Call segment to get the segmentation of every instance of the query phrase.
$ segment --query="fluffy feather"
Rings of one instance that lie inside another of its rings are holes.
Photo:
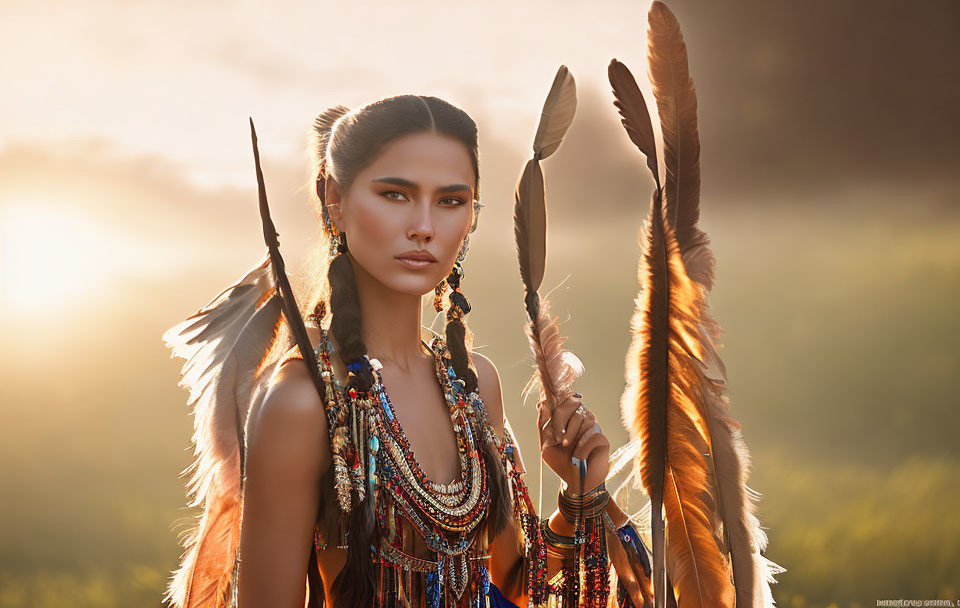
[[[163,333],[163,340],[172,352],[171,356],[185,359],[179,384],[190,391],[188,402],[194,417],[194,463],[182,473],[191,475],[186,487],[191,506],[200,506],[204,509],[198,523],[186,534],[180,568],[174,572],[163,601],[179,608],[219,608],[227,603],[239,538],[241,493],[243,430],[257,382],[256,372],[277,334],[281,311],[272,276],[270,260],[267,256],[263,261],[196,313]]]
[[[686,49],[675,16],[659,1],[650,10],[649,48],[650,74],[659,112],[665,147],[666,182],[661,188],[655,161],[656,151],[645,103],[628,69],[614,59],[608,72],[624,125],[631,139],[646,156],[657,186],[651,210],[640,239],[643,248],[639,276],[641,289],[632,323],[633,340],[626,360],[627,387],[621,399],[622,416],[635,441],[617,455],[618,466],[633,456],[637,475],[651,499],[655,587],[663,587],[664,564],[680,606],[722,606],[734,602],[725,573],[731,566],[737,606],[773,606],[769,585],[783,569],[760,554],[767,542],[755,514],[755,500],[760,496],[746,485],[750,458],[737,421],[728,415],[725,388],[726,370],[716,348],[721,330],[709,313],[706,297],[713,284],[714,260],[706,234],[698,230],[700,178],[695,90],[688,74]],[[660,505],[666,510],[666,539],[660,538]],[[663,606],[663,596],[657,591],[656,606]]]
[[[548,408],[565,400],[574,392],[574,384],[583,372],[583,365],[580,359],[572,352],[563,348],[566,337],[560,335],[557,319],[550,314],[549,300],[543,299],[536,324],[528,323],[524,328],[534,354],[538,372],[530,378],[523,390],[524,399],[545,378],[552,380],[551,387],[543,387],[544,393],[550,395],[553,401],[548,404]]]
[[[525,290],[525,304],[528,320],[525,328],[536,363],[538,373],[526,384],[525,395],[539,381],[548,408],[552,409],[572,394],[574,382],[583,372],[582,363],[573,353],[563,348],[564,338],[560,336],[557,319],[550,314],[548,301],[539,297],[538,290],[542,283],[546,261],[546,205],[543,176],[539,161],[549,156],[559,147],[573,119],[576,108],[576,86],[572,75],[564,65],[558,69],[545,102],[533,145],[533,156],[524,167],[515,192],[514,227],[521,277]]]

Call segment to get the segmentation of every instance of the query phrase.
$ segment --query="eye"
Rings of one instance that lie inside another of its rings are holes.
[[[396,191],[387,191],[382,193],[382,197],[383,196],[392,200],[404,200],[405,196],[402,192]]]
[[[440,203],[444,203],[446,201],[453,201],[453,203],[447,204],[442,205],[445,206],[459,206],[467,203],[465,200],[457,197],[452,197],[450,198],[442,199]]]

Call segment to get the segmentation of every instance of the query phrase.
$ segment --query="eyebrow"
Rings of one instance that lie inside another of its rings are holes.
[[[380,177],[372,180],[373,183],[381,183],[402,186],[414,189],[419,189],[418,184],[407,179],[396,177]],[[448,193],[466,191],[473,191],[470,186],[463,184],[453,184],[436,188],[437,193]]]

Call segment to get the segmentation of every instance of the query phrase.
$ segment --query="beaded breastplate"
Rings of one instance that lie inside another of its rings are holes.
[[[373,591],[377,607],[425,605],[429,607],[483,605],[489,588],[486,522],[490,496],[483,447],[486,441],[494,441],[483,402],[475,391],[466,395],[464,382],[457,378],[443,339],[436,335],[426,345],[434,356],[436,375],[443,390],[457,442],[458,476],[448,485],[430,480],[415,458],[380,375],[380,362],[369,358],[376,382],[368,393],[359,393],[351,387],[346,393],[333,372],[329,357],[335,350],[325,330],[316,351],[326,387],[326,404],[336,498],[342,513],[367,506],[363,502],[373,499],[380,541],[378,547],[372,547],[371,560],[380,566],[378,588]],[[341,517],[341,547],[346,537]]]

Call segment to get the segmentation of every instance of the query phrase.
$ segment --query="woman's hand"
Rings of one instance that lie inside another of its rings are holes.
[[[580,398],[572,396],[561,402],[557,408],[550,412],[542,401],[538,404],[538,417],[539,437],[543,461],[559,476],[574,493],[582,493],[595,487],[604,481],[609,470],[610,444],[599,425],[593,412],[584,407]],[[583,488],[580,488],[579,468],[571,462],[573,457],[587,460],[587,470]]]

